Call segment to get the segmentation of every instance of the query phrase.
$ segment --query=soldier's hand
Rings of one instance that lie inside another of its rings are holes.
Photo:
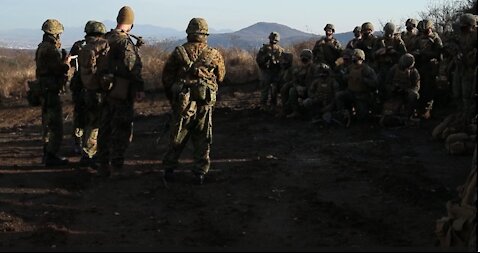
[[[136,92],[136,101],[138,102],[142,101],[145,97],[145,93],[143,91],[141,92]]]
[[[65,61],[64,59],[65,64],[68,64],[69,66],[71,59],[72,61],[72,57],[70,54],[66,56]]]

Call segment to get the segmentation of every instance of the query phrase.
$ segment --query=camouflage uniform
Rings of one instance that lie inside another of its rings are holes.
[[[414,42],[417,35],[418,31],[416,28],[417,24],[417,21],[414,19],[408,19],[405,25],[407,29],[407,31],[402,32],[401,37],[404,42],[408,52],[414,51],[413,50]]]
[[[418,71],[414,66],[414,57],[410,54],[406,54],[400,58],[400,62],[392,67],[389,72],[386,79],[387,100],[386,104],[393,100],[400,99],[401,103],[400,105],[405,105],[405,110],[406,116],[412,116],[416,107],[417,100],[419,99],[420,79],[420,75]],[[398,113],[398,110],[392,110],[391,113],[394,114]]]
[[[288,101],[289,93],[290,88],[293,86],[294,76],[294,68],[292,67],[293,61],[293,54],[291,53],[283,53],[280,61],[281,69],[280,75],[280,79],[279,83],[280,85],[281,107],[282,106],[281,110],[277,116],[284,116],[285,114],[285,109],[287,101]]]
[[[335,31],[333,25],[327,24],[324,29],[326,32],[329,30],[333,32],[330,38],[326,36],[321,39],[317,41],[312,51],[313,53],[313,63],[318,64],[323,63],[328,65],[332,70],[335,66],[335,62],[338,58],[342,56],[342,51],[343,51],[341,43],[337,39],[332,36]]]
[[[441,53],[442,53],[443,44],[441,39],[436,32],[431,31],[433,28],[433,23],[429,20],[423,20],[419,28],[420,33],[416,38],[412,53],[415,57],[416,66],[420,74],[421,80],[419,107],[419,113],[423,114],[426,118],[430,118],[430,110],[432,109],[435,93],[436,78],[438,74],[438,70],[439,62],[442,57]]]
[[[269,92],[271,97],[270,102],[271,106],[276,106],[277,102],[277,95],[280,89],[279,85],[281,68],[280,63],[281,55],[285,50],[278,44],[280,35],[276,32],[272,32],[269,37],[271,43],[267,44],[264,44],[262,48],[259,51],[256,57],[256,61],[260,69],[261,73],[261,104],[266,107],[267,103],[269,94]]]
[[[393,66],[398,63],[399,58],[407,52],[405,45],[399,34],[395,31],[397,30],[393,23],[387,23],[384,28],[384,37],[378,38],[375,47],[374,51],[375,63],[376,71],[378,75],[380,100],[384,101],[385,95],[385,79],[387,74]]]
[[[361,39],[361,27],[357,26],[358,27],[355,27],[353,31],[354,37],[354,38],[347,43],[346,48],[347,49],[349,49],[353,50],[353,49],[357,48],[357,45]]]
[[[315,77],[315,78],[309,86],[307,92],[307,99],[303,101],[303,106],[308,110],[311,117],[316,118],[320,117],[326,113],[331,113],[334,109],[334,101],[335,95],[338,90],[339,86],[337,82],[334,77],[333,73],[329,67],[325,64],[321,64],[319,72]]]
[[[105,99],[101,105],[101,115],[100,124],[97,141],[97,160],[102,169],[108,169],[110,161],[114,170],[120,171],[123,167],[124,161],[124,155],[132,137],[132,132],[134,112],[134,100],[137,92],[143,92],[144,86],[144,82],[141,75],[142,69],[142,64],[137,45],[134,44],[130,36],[126,31],[119,29],[113,29],[104,36],[108,41],[110,48],[108,56],[109,73],[113,75],[111,82],[113,82],[112,89],[108,91]],[[123,7],[120,11],[116,21],[120,24],[133,24],[133,17],[132,22],[120,23],[119,19],[121,12],[127,7]]]
[[[372,66],[375,63],[374,58],[374,54],[373,56],[375,46],[377,42],[377,38],[373,33],[374,29],[373,24],[369,23],[371,22],[367,22],[363,24],[362,25],[362,37],[358,43],[356,48],[361,49],[365,54],[365,62]]]
[[[299,101],[307,98],[308,94],[308,88],[314,77],[315,66],[312,61],[313,55],[311,50],[304,49],[301,54],[300,58],[302,59],[302,65],[298,67],[294,70],[292,86],[288,90],[288,99],[285,104],[285,113],[292,111],[291,115],[287,115],[288,118],[299,116],[300,114],[300,107],[301,105]]]
[[[63,138],[63,117],[61,100],[59,94],[66,84],[69,65],[65,63],[59,50],[61,46],[59,35],[63,30],[63,26],[56,20],[46,20],[42,28],[45,32],[42,42],[38,46],[35,56],[36,66],[36,77],[41,85],[43,94],[42,103],[42,129],[44,144],[44,161],[46,165],[59,165],[68,162],[63,158],[59,157],[58,154]],[[48,29],[53,27],[55,29]]]
[[[372,103],[372,93],[377,87],[377,78],[374,70],[365,63],[359,63],[359,60],[365,59],[365,55],[361,49],[355,49],[353,55],[355,59],[353,64],[349,66],[345,75],[344,78],[347,84],[347,89],[343,91],[338,92],[335,99],[338,110],[344,110],[351,111],[353,106],[360,120],[367,120],[369,109]]]
[[[167,60],[163,72],[163,83],[166,91],[171,99],[173,112],[170,146],[163,160],[163,164],[165,171],[165,176],[168,181],[173,174],[173,172],[178,166],[178,160],[186,144],[191,137],[194,146],[195,174],[203,183],[203,177],[210,169],[210,149],[212,141],[212,115],[218,89],[218,83],[223,81],[225,74],[225,67],[222,55],[215,49],[207,46],[208,27],[206,21],[201,18],[195,18],[190,21],[187,30],[187,38],[188,42],[176,48]]]
[[[81,154],[81,148],[83,145],[83,141],[85,122],[85,106],[83,97],[84,95],[83,90],[83,86],[80,75],[78,71],[78,59],[76,60],[77,64],[71,66],[76,68],[70,82],[70,89],[72,97],[73,106],[73,129],[72,136],[74,140],[75,144],[75,153]],[[70,55],[74,56],[78,56],[81,49],[85,44],[85,40],[79,40],[74,43],[70,51]]]
[[[101,109],[100,105],[103,100],[105,95],[101,87],[101,77],[109,73],[108,66],[108,54],[109,48],[108,41],[102,37],[106,32],[106,27],[100,22],[94,21],[90,21],[86,24],[85,31],[87,34],[85,37],[85,44],[78,52],[79,70],[76,74],[80,77],[79,80],[81,92],[80,102],[83,108],[82,109],[83,132],[82,147],[83,152],[81,162],[93,162],[91,159],[96,155],[97,149],[97,143],[98,131],[100,123],[101,113]],[[92,61],[94,57],[95,62]]]
[[[458,105],[459,109],[468,110],[472,105],[473,95],[476,87],[473,86],[475,78],[475,70],[478,65],[478,31],[475,27],[476,23],[476,17],[471,14],[465,14],[460,17],[461,30],[457,38],[456,43],[456,55],[454,55],[455,63],[455,67],[453,87],[453,95]]]

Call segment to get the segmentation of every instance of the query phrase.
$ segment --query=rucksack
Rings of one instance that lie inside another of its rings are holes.
[[[96,39],[88,42],[80,51],[78,57],[80,77],[84,87],[89,90],[97,90],[101,88],[100,86],[101,76],[107,72],[108,68],[108,53],[110,48],[106,39],[100,38]]]

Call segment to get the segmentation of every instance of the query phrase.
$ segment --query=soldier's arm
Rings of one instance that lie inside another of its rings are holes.
[[[142,69],[142,63],[133,43],[131,43],[126,39],[121,42],[122,50],[123,54],[122,57],[123,63],[126,69],[128,74],[128,78],[135,88],[135,92],[144,92],[144,81],[141,75]]]
[[[372,68],[367,65],[364,68],[362,75],[363,74],[362,80],[368,87],[372,88],[376,88],[378,84],[377,76],[375,72]]]
[[[180,65],[175,53],[177,51],[173,51],[171,55],[168,58],[164,66],[162,73],[162,81],[165,93],[168,99],[170,100],[173,98],[173,94],[171,93],[171,89],[176,80],[176,75],[178,72],[178,66],[181,66]]]
[[[55,76],[60,77],[64,77],[67,73],[70,67],[61,58],[61,56],[57,49],[52,45],[45,48],[44,53],[44,64],[47,64],[48,68]]]
[[[421,81],[419,71],[415,68],[412,69],[411,78],[411,89],[417,92],[420,90]]]
[[[224,60],[221,54],[216,50],[215,49],[215,54],[213,60],[215,64],[215,74],[217,78],[217,82],[223,82],[226,72]]]

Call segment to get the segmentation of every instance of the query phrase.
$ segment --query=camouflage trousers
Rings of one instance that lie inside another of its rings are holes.
[[[335,98],[337,110],[348,110],[350,113],[354,107],[357,116],[359,120],[364,121],[368,119],[369,112],[372,102],[371,95],[367,92],[353,92],[349,90],[345,90],[337,93]]]
[[[84,90],[84,112],[83,119],[84,123],[82,141],[82,148],[85,153],[91,158],[96,155],[97,151],[97,140],[99,128],[101,117],[101,109],[100,104],[102,100],[102,94],[89,90]]]
[[[473,95],[476,91],[475,80],[478,78],[475,74],[475,70],[471,69],[466,69],[458,66],[455,70],[452,86],[453,97],[457,103],[458,109],[463,110],[467,110],[471,107],[473,102],[477,103],[473,100]]]
[[[44,152],[52,154],[57,154],[60,149],[63,139],[63,119],[62,104],[58,92],[48,92],[44,94],[44,100],[42,104],[42,133],[44,144]]]
[[[307,88],[302,86],[293,86],[289,89],[288,94],[288,99],[285,104],[285,107],[286,111],[299,112],[300,108],[299,99],[306,99],[307,97]]]
[[[435,98],[437,90],[436,87],[436,78],[438,73],[437,69],[428,65],[425,66],[421,65],[418,68],[421,79],[421,84],[419,92],[420,96],[417,106],[417,111],[419,114],[423,114],[428,111],[433,109],[433,102]]]
[[[134,112],[133,101],[114,101],[110,99],[107,99],[101,103],[101,111],[100,124],[97,141],[97,162],[101,165],[106,165],[110,163],[116,169],[122,169],[125,160],[124,156],[131,140]]]
[[[262,105],[267,105],[269,96],[270,96],[270,105],[276,106],[277,104],[277,98],[278,94],[280,91],[279,82],[280,74],[275,72],[262,72],[261,77],[261,101],[260,101]]]
[[[192,140],[194,151],[194,161],[195,165],[194,170],[197,173],[204,174],[208,173],[210,166],[210,151],[212,140],[212,120],[213,106],[198,106],[195,114],[189,117],[182,117],[179,113],[175,113],[172,119],[170,141],[169,148],[163,160],[163,164],[165,171],[173,172],[177,168],[179,163],[178,161],[181,154],[189,139],[191,138]]]

